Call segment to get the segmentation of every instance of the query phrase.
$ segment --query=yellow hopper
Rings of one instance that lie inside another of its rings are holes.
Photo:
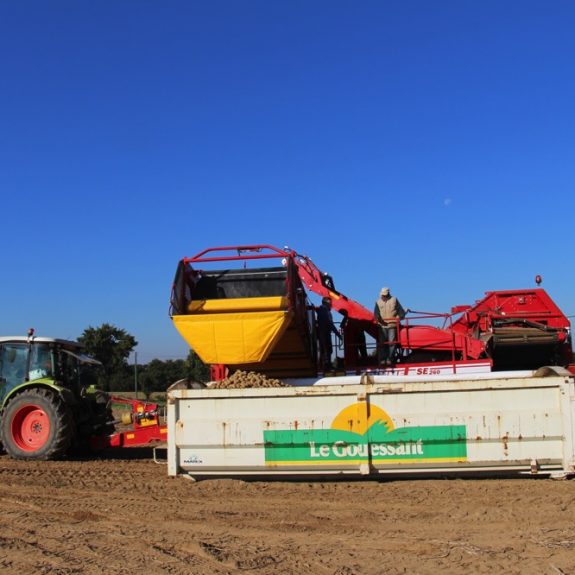
[[[258,297],[203,300],[192,301],[188,306],[187,315],[172,315],[175,327],[205,364],[240,364],[264,362],[292,321],[293,313],[288,310],[288,298],[283,296]]]

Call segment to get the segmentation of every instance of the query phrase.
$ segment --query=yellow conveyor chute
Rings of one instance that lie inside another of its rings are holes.
[[[287,298],[280,296],[269,297],[235,298],[192,301],[188,307],[188,314],[172,316],[175,327],[202,361],[207,364],[239,364],[265,361],[291,322],[293,314],[287,310]]]

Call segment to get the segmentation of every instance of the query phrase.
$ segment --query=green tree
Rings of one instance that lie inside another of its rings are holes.
[[[205,383],[210,380],[210,369],[208,365],[204,364],[198,355],[191,349],[186,359],[187,369],[187,378],[195,381]]]
[[[126,372],[128,357],[137,344],[136,339],[126,331],[108,323],[104,323],[99,328],[88,327],[77,340],[85,346],[86,352],[102,362],[99,379],[99,386],[106,390],[110,390],[113,382],[116,383],[123,378]]]
[[[119,370],[114,371],[111,376],[110,383],[109,381],[110,390],[115,392],[120,391],[132,391],[134,388],[134,370],[132,366],[125,365]]]
[[[191,351],[186,360],[168,360],[164,361],[155,359],[146,364],[140,366],[138,378],[140,388],[148,397],[151,392],[158,391],[164,392],[175,382],[182,379],[186,379],[203,382],[209,381],[209,367],[205,365],[195,353]]]
[[[155,391],[166,391],[168,387],[176,381],[186,377],[186,366],[184,360],[172,360],[162,361],[158,359],[154,359],[142,367],[140,381],[144,390],[148,392]]]

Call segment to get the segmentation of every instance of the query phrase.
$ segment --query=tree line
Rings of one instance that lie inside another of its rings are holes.
[[[165,391],[173,383],[181,379],[189,379],[202,382],[209,381],[209,369],[191,349],[186,359],[164,361],[155,359],[146,364],[134,366],[128,365],[128,358],[138,343],[134,337],[125,330],[104,322],[100,327],[88,327],[77,340],[84,346],[87,354],[100,361],[102,365],[92,369],[88,375],[89,381],[104,391],[132,391],[136,388],[146,394]]]

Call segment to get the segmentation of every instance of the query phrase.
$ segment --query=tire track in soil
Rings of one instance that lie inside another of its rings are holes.
[[[313,574],[322,575],[362,575],[447,572],[452,573],[575,574],[575,529],[572,518],[575,501],[575,482],[555,482],[547,480],[430,480],[383,482],[335,482],[329,483],[249,482],[221,479],[195,483],[167,476],[165,467],[155,463],[150,459],[101,458],[87,461],[21,462],[0,455],[0,568],[2,574],[91,575],[126,575],[141,572],[165,575]]]

